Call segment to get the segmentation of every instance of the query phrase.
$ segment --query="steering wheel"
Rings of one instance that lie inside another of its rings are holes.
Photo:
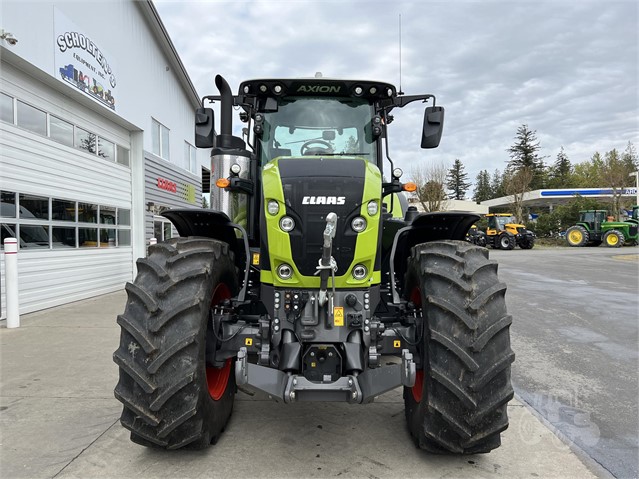
[[[326,141],[319,139],[314,139],[306,141],[301,147],[299,152],[303,156],[309,156],[333,153],[333,149],[330,143]],[[310,146],[314,144],[321,145],[320,147],[317,146],[313,147]]]

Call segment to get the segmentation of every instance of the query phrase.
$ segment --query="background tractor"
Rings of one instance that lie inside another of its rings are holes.
[[[507,403],[513,396],[509,372],[514,359],[508,330],[513,319],[506,313],[505,285],[497,279],[497,264],[488,260],[488,251],[463,240],[478,216],[464,213],[419,214],[400,198],[404,185],[388,154],[388,131],[392,112],[416,101],[433,101],[425,110],[420,147],[438,147],[445,113],[431,94],[400,96],[393,85],[381,82],[323,79],[264,79],[242,82],[236,96],[219,74],[215,81],[221,95],[205,97],[195,116],[197,147],[211,148],[212,170],[218,178],[211,208],[164,211],[181,236],[150,247],[148,257],[139,260],[136,280],[126,286],[128,298],[123,315],[118,316],[122,337],[113,357],[120,369],[115,395],[123,404],[121,422],[137,444],[168,449],[205,447],[217,440],[231,415],[236,388],[263,392],[278,402],[335,401],[363,404],[386,392],[403,385],[406,417],[411,435],[419,447],[435,453],[471,454],[491,451],[500,445],[500,433],[508,427]],[[236,107],[245,126],[243,138],[233,136],[232,113]],[[213,109],[203,106],[209,101],[220,101],[220,132],[215,134]],[[396,357],[392,365],[383,356]]]
[[[588,245],[597,246],[603,242],[607,247],[621,247],[626,243],[637,244],[639,237],[638,232],[637,207],[633,207],[633,211],[632,218],[624,222],[610,221],[606,221],[607,215],[607,210],[590,210],[580,211],[580,218],[576,225],[569,227],[566,232],[566,240],[570,246],[584,246]]]
[[[488,226],[486,232],[487,245],[495,249],[503,249],[510,250],[517,246],[523,249],[533,249],[535,241],[535,234],[529,230],[522,224],[518,224],[516,218],[510,214],[492,213],[486,215]]]

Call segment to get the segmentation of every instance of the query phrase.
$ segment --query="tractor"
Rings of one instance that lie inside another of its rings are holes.
[[[215,443],[229,421],[237,388],[287,404],[302,401],[335,401],[366,405],[385,392],[403,387],[405,414],[411,436],[419,447],[433,453],[475,454],[488,452],[501,445],[500,433],[508,427],[507,404],[513,395],[510,377],[514,355],[510,345],[511,316],[506,312],[506,285],[498,280],[496,263],[488,259],[488,251],[463,240],[478,215],[457,212],[419,213],[400,197],[416,185],[401,182],[402,171],[390,159],[388,129],[395,111],[413,102],[433,102],[425,108],[420,147],[437,148],[442,134],[444,110],[431,94],[402,95],[391,84],[375,81],[334,80],[320,77],[305,79],[261,79],[242,82],[235,96],[223,76],[214,79],[220,95],[204,97],[195,114],[195,137],[198,148],[210,148],[215,187],[211,200],[212,209],[182,209],[163,212],[181,235],[150,247],[147,257],[138,259],[136,280],[126,285],[127,300],[124,312],[116,318],[121,328],[120,344],[113,357],[120,370],[114,396],[123,404],[121,424],[130,431],[131,441],[148,447],[201,449]],[[241,137],[233,135],[233,110],[246,125]],[[210,102],[219,102],[219,134],[215,128],[215,114]]]
[[[637,220],[637,207],[633,207],[633,211],[632,218],[625,222],[611,221],[606,221],[608,214],[606,210],[588,210],[580,211],[580,218],[576,225],[569,227],[566,232],[566,240],[570,246],[599,246],[602,242],[609,247],[620,247],[627,243],[636,244],[639,238],[638,229],[639,220]]]
[[[477,225],[472,225],[467,234],[465,240],[473,244],[484,247],[488,246],[487,245],[487,237],[486,233],[478,229]]]
[[[535,242],[536,235],[523,225],[518,223],[515,217],[511,214],[495,213],[485,215],[488,221],[488,226],[486,232],[487,245],[491,246],[494,249],[500,249],[511,250],[518,246],[522,249],[533,249]]]

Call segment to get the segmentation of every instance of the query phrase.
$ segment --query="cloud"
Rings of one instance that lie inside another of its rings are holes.
[[[547,162],[553,162],[562,144],[572,163],[588,160],[594,152],[626,147],[628,140],[636,144],[639,137],[638,62],[638,7],[635,1],[532,2],[528,1],[450,2],[278,1],[155,2],[161,17],[200,95],[216,93],[212,81],[216,73],[224,74],[234,90],[241,81],[251,78],[313,76],[317,70],[331,77],[375,79],[399,84],[398,14],[402,14],[402,89],[408,94],[435,93],[438,104],[446,107],[445,134],[438,150],[419,150],[419,139],[423,110],[417,103],[395,113],[390,136],[391,158],[407,172],[415,162],[440,161],[450,164],[458,157],[473,180],[481,169],[504,168],[518,125],[525,124],[537,132]]]

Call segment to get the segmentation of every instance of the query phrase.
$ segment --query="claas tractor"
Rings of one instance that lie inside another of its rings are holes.
[[[419,447],[434,453],[473,454],[487,452],[500,445],[500,433],[508,427],[507,402],[514,396],[509,376],[514,355],[511,349],[505,298],[506,285],[498,280],[496,263],[488,260],[488,251],[463,240],[477,215],[455,212],[419,214],[400,197],[410,186],[390,159],[388,132],[394,112],[414,102],[433,102],[425,108],[420,147],[438,147],[445,113],[430,94],[403,96],[393,85],[382,82],[325,79],[264,79],[242,82],[236,96],[219,74],[215,80],[219,95],[205,97],[195,115],[196,145],[211,150],[211,169],[216,185],[209,208],[164,211],[181,236],[150,246],[147,258],[138,259],[136,280],[126,285],[128,296],[124,312],[116,318],[121,328],[120,344],[113,357],[120,370],[115,395],[123,405],[121,421],[135,443],[164,449],[202,448],[216,442],[229,420],[237,388],[287,404],[299,401],[335,401],[366,405],[385,392],[402,387],[408,430]],[[244,124],[242,137],[233,135],[233,109]],[[219,102],[220,126],[217,132],[211,102]]]
[[[639,238],[638,229],[639,220],[637,220],[637,207],[633,207],[633,211],[632,218],[625,222],[617,221],[607,221],[608,214],[606,210],[588,210],[580,211],[580,218],[576,225],[569,227],[566,232],[566,240],[570,246],[599,246],[602,242],[608,247],[620,247],[627,243],[636,245]]]
[[[494,249],[500,249],[511,250],[518,246],[522,249],[533,249],[536,237],[534,233],[526,228],[525,225],[520,224],[512,214],[492,213],[486,215],[488,222],[488,226],[486,232],[487,240],[487,244]]]

